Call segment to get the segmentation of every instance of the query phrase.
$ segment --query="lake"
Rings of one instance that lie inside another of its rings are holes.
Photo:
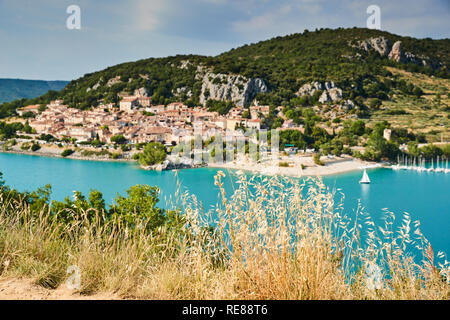
[[[359,200],[367,212],[376,220],[383,216],[383,207],[395,212],[399,221],[403,212],[408,212],[413,220],[420,220],[422,233],[430,240],[435,252],[441,250],[450,254],[450,175],[442,173],[407,171],[397,171],[381,168],[367,170],[372,182],[369,186],[358,184],[362,171],[357,171],[323,178],[324,182],[332,190],[340,188],[345,195],[344,206],[346,215],[353,217]],[[177,178],[174,172],[170,171],[159,172],[142,170],[135,164],[130,163],[89,161],[0,153],[0,168],[7,185],[22,191],[31,191],[46,184],[52,184],[52,199],[62,200],[67,196],[72,196],[74,189],[88,195],[89,189],[96,189],[102,192],[107,203],[111,203],[117,193],[124,194],[129,187],[138,184],[157,186],[161,189],[161,206],[165,208],[167,199],[177,191]],[[183,190],[187,190],[203,202],[205,209],[216,204],[218,197],[218,189],[214,184],[214,176],[219,169],[204,168],[180,170],[177,174]],[[231,180],[227,177],[225,186],[228,193],[232,192]]]

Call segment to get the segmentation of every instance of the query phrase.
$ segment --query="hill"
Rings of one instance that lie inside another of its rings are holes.
[[[15,108],[32,103],[46,103],[55,98],[62,98],[65,104],[82,109],[96,105],[101,101],[107,103],[119,101],[118,93],[132,94],[135,89],[144,88],[155,104],[166,104],[176,101],[182,101],[191,106],[202,104],[223,112],[221,101],[230,101],[236,104],[249,105],[256,99],[259,103],[274,106],[285,106],[290,118],[297,119],[300,107],[339,102],[347,104],[346,109],[360,117],[367,117],[371,114],[370,105],[379,106],[382,101],[389,101],[399,92],[409,96],[420,96],[423,91],[418,87],[388,70],[387,67],[425,75],[439,79],[450,79],[450,39],[438,40],[403,37],[386,32],[359,28],[341,29],[323,29],[280,37],[236,48],[215,57],[192,55],[181,55],[164,58],[153,58],[120,64],[101,71],[91,73],[71,82],[60,93],[50,92],[36,99],[16,101],[0,106],[0,117],[13,116]]]
[[[67,81],[53,81],[33,80],[11,79],[0,79],[0,103],[13,101],[14,100],[25,98],[28,99],[34,98],[42,95],[46,93],[50,90],[59,91],[63,89],[69,82]]]

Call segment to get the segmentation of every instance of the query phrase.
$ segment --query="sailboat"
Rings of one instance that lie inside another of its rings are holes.
[[[371,181],[370,180],[366,170],[365,169],[362,177],[362,179],[358,182],[361,184],[370,184]]]

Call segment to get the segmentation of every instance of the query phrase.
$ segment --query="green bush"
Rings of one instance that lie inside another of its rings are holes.
[[[165,160],[167,155],[165,146],[160,143],[156,142],[151,142],[153,143],[148,143],[144,148],[143,152],[140,154],[139,159],[140,164],[146,166],[154,165],[160,163],[161,163]]]
[[[118,159],[119,159],[119,158],[121,154],[119,153],[110,153],[110,159],[115,159],[113,160]]]
[[[320,160],[321,155],[320,153],[316,153],[313,155],[313,159],[314,163],[320,166],[324,166],[325,165],[323,161]]]
[[[111,138],[111,142],[118,144],[122,144],[126,143],[127,139],[126,141],[126,138],[121,134],[117,135],[116,135],[112,137]]]
[[[29,150],[30,148],[30,143],[24,143],[21,145],[21,149],[24,150]]]
[[[62,157],[66,157],[72,155],[75,151],[71,149],[66,149],[62,151],[61,155]]]
[[[42,148],[41,147],[39,144],[35,143],[31,146],[31,151],[35,152],[36,151]]]

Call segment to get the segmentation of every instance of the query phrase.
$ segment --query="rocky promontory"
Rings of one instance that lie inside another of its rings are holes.
[[[187,157],[183,157],[173,156],[171,155],[166,158],[163,162],[158,164],[147,166],[145,166],[141,165],[141,168],[145,170],[161,171],[181,169],[194,168],[202,167],[203,165],[196,164],[193,159]]]

